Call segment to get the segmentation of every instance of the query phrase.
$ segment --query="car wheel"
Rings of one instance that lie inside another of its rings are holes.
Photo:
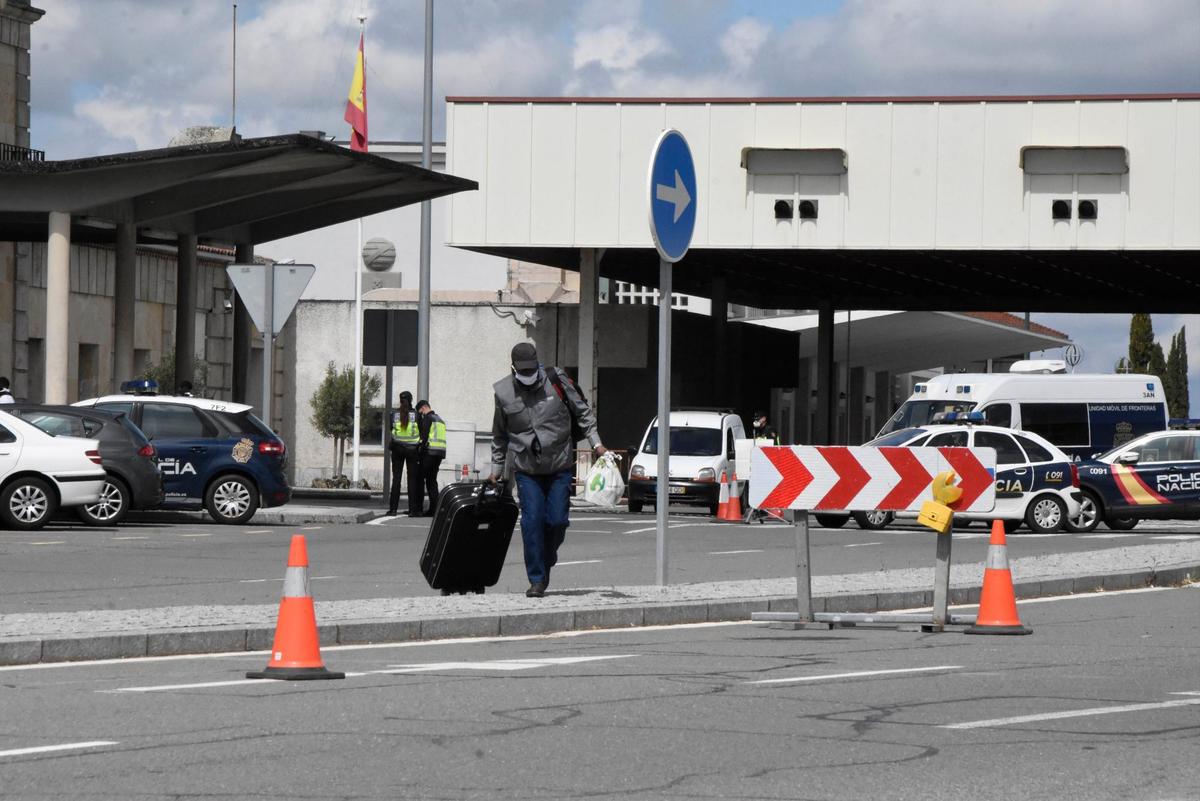
[[[1023,520],[1005,519],[1003,523],[1006,534],[1011,534],[1017,531],[1021,527]]]
[[[881,530],[887,527],[891,523],[894,518],[894,513],[889,511],[877,510],[863,512],[855,512],[851,514],[859,528],[866,530]]]
[[[25,476],[16,479],[6,486],[0,494],[0,517],[8,528],[20,530],[34,530],[43,528],[57,509],[57,500],[48,483],[43,479],[31,476]]]
[[[93,526],[114,526],[120,524],[128,512],[130,500],[130,491],[121,479],[109,475],[106,480],[98,500],[95,504],[88,504],[77,507],[77,515],[83,523]]]
[[[1101,509],[1099,500],[1092,492],[1084,491],[1080,503],[1080,513],[1074,518],[1070,518],[1067,522],[1067,529],[1076,533],[1090,533],[1096,529],[1101,519]]]
[[[639,514],[643,512],[643,501],[639,500],[634,500],[630,499],[628,503],[628,510],[630,513]]]
[[[1031,530],[1038,533],[1047,533],[1056,531],[1063,527],[1067,520],[1067,508],[1062,499],[1054,495],[1041,495],[1034,498],[1027,510],[1025,520]]]
[[[822,527],[829,528],[841,528],[849,521],[849,515],[825,514],[814,514],[816,520]]]
[[[217,522],[225,524],[240,524],[249,520],[257,510],[259,505],[259,496],[256,488],[248,479],[237,475],[223,475],[211,483],[205,495],[205,506],[209,513]]]
[[[1132,530],[1138,524],[1138,519],[1134,518],[1106,518],[1104,522],[1106,526],[1110,529],[1118,531],[1125,531]]]

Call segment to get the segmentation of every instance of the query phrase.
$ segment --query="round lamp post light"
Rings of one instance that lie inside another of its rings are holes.
[[[384,272],[389,270],[396,261],[396,249],[392,242],[384,238],[370,238],[364,245],[361,254],[363,262],[367,269],[376,272]]]

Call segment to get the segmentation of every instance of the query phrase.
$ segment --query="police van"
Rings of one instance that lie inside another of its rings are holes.
[[[899,430],[927,425],[940,413],[976,411],[982,413],[987,424],[1036,433],[1046,438],[1075,460],[1086,459],[1147,433],[1168,429],[1167,405],[1162,384],[1156,376],[1135,374],[1066,374],[1064,361],[1046,360],[1015,362],[1009,373],[984,374],[974,373],[945,374],[915,385],[913,394],[881,429],[876,436],[883,436]]]

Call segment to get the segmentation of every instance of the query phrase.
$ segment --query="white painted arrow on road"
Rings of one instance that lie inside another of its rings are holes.
[[[675,183],[674,187],[664,184],[656,184],[656,199],[674,204],[673,222],[677,222],[690,203],[691,197],[677,169],[674,171]]]

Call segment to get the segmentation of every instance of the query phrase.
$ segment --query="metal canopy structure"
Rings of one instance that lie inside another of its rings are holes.
[[[0,241],[45,241],[50,212],[71,214],[71,241],[80,243],[115,242],[118,223],[136,225],[139,243],[176,243],[178,235],[195,235],[200,243],[253,245],[429,199],[477,188],[476,182],[363,153],[354,152],[307,135],[295,134],[200,144],[72,160],[0,162]]]
[[[1133,310],[1157,313],[1195,313],[1200,284],[1195,250],[970,250],[828,250],[798,249],[762,250],[694,247],[688,253],[688,269],[675,272],[673,291],[708,297],[714,284],[723,279],[729,303],[764,308],[813,308],[820,299],[841,310],[904,309],[914,311],[1004,311],[1016,309],[1039,312],[1121,313]],[[607,248],[600,270],[608,278],[656,287],[658,256],[654,248]],[[472,249],[489,254],[579,271],[581,248],[491,247]]]

